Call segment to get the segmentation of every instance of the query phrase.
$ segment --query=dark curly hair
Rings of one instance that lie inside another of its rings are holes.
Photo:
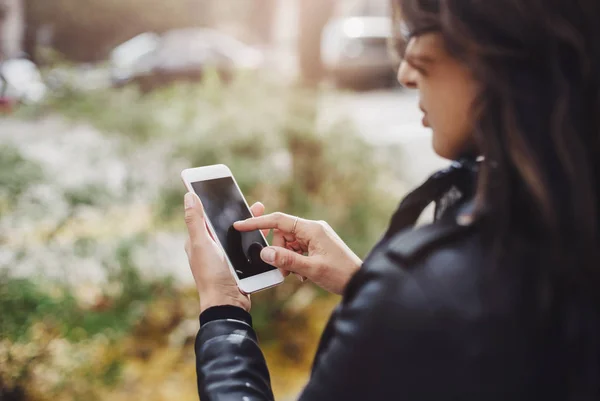
[[[479,84],[479,92],[472,108],[474,136],[483,160],[477,188],[478,208],[483,217],[485,230],[501,248],[501,255],[509,255],[529,244],[542,251],[536,266],[529,272],[537,283],[540,301],[553,317],[559,308],[563,316],[568,315],[562,323],[565,339],[571,343],[570,400],[600,399],[599,385],[600,341],[585,334],[592,325],[600,336],[600,182],[600,0],[392,0],[399,43],[405,43],[408,38],[432,32],[440,33],[449,53],[468,67]],[[589,310],[582,316],[582,304]]]

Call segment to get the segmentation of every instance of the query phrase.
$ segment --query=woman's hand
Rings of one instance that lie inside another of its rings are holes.
[[[221,248],[211,236],[208,230],[203,207],[200,200],[195,193],[190,192],[185,195],[185,219],[189,234],[189,238],[186,242],[185,248],[193,275],[200,297],[201,312],[213,306],[226,305],[238,306],[249,312],[251,304],[248,296],[241,293],[227,263],[226,258]],[[264,212],[264,205],[257,203],[250,207],[254,216],[261,216]]]
[[[350,249],[327,223],[323,221],[314,221],[302,219],[281,213],[274,213],[234,223],[234,228],[242,232],[257,230],[274,230],[273,246],[262,249],[261,257],[264,261],[280,269],[286,274],[292,272],[309,279],[322,288],[333,293],[341,294],[352,276],[360,267],[363,262]]]

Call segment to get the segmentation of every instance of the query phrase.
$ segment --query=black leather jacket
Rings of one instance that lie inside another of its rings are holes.
[[[463,202],[472,196],[472,173],[463,165],[456,165],[448,170],[437,174],[403,201],[388,231],[347,286],[341,303],[332,315],[321,340],[310,379],[300,397],[302,401],[405,400],[534,400],[562,399],[560,375],[553,364],[558,361],[544,357],[551,340],[540,341],[533,331],[527,329],[526,314],[519,312],[518,297],[492,297],[493,290],[487,291],[490,276],[484,272],[488,256],[477,222],[471,220],[470,202]],[[196,340],[198,387],[201,400],[272,400],[269,373],[253,329],[243,317],[223,316],[203,323]],[[409,228],[432,197],[438,202],[437,221],[433,224],[414,229]],[[503,293],[519,292],[517,285],[494,274],[494,288],[503,287]]]

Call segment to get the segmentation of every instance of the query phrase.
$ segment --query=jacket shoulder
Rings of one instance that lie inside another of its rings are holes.
[[[389,297],[385,302],[416,310],[444,310],[471,319],[481,312],[482,303],[479,297],[483,267],[485,260],[485,251],[477,224],[461,224],[447,220],[420,227],[411,231],[398,233],[373,255],[363,267],[361,273],[351,288],[357,288],[369,281],[379,286],[380,297]]]
[[[483,286],[488,252],[478,224],[463,225],[447,220],[402,233],[398,233],[373,253],[347,286],[343,302],[331,326],[329,339],[322,348],[321,360],[316,366],[327,368],[329,353],[339,344],[340,353],[368,349],[360,355],[363,364],[371,367],[376,383],[389,393],[395,387],[388,384],[397,383],[408,398],[434,400],[453,393],[455,399],[506,399],[506,394],[498,392],[497,388],[510,389],[508,393],[518,391],[526,374],[525,354],[521,352],[524,343],[522,326],[516,325],[510,309],[497,310],[495,305],[489,305],[484,298]],[[346,335],[351,338],[339,338]]]
[[[450,249],[455,249],[458,251],[465,241],[474,240],[478,232],[477,225],[472,223],[466,224],[461,224],[454,219],[449,219],[440,221],[411,230],[399,233],[392,237],[383,250],[389,258],[405,265],[417,265],[421,262],[425,261],[427,257],[439,250]]]

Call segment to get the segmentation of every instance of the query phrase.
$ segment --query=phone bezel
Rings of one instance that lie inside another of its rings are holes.
[[[195,192],[192,186],[193,182],[203,181],[221,178],[231,178],[233,181],[251,215],[252,213],[247,202],[240,189],[231,171],[226,165],[220,164],[216,165],[204,166],[201,167],[186,169],[181,172],[182,179],[188,191]],[[231,262],[225,251],[224,253],[231,273],[241,291],[248,294],[263,290],[277,285],[282,283],[284,278],[279,269],[275,268],[267,272],[243,279],[239,279]],[[224,249],[216,234],[208,216],[206,216],[207,225],[211,233],[221,248]],[[269,245],[261,231],[260,235],[267,245]]]

